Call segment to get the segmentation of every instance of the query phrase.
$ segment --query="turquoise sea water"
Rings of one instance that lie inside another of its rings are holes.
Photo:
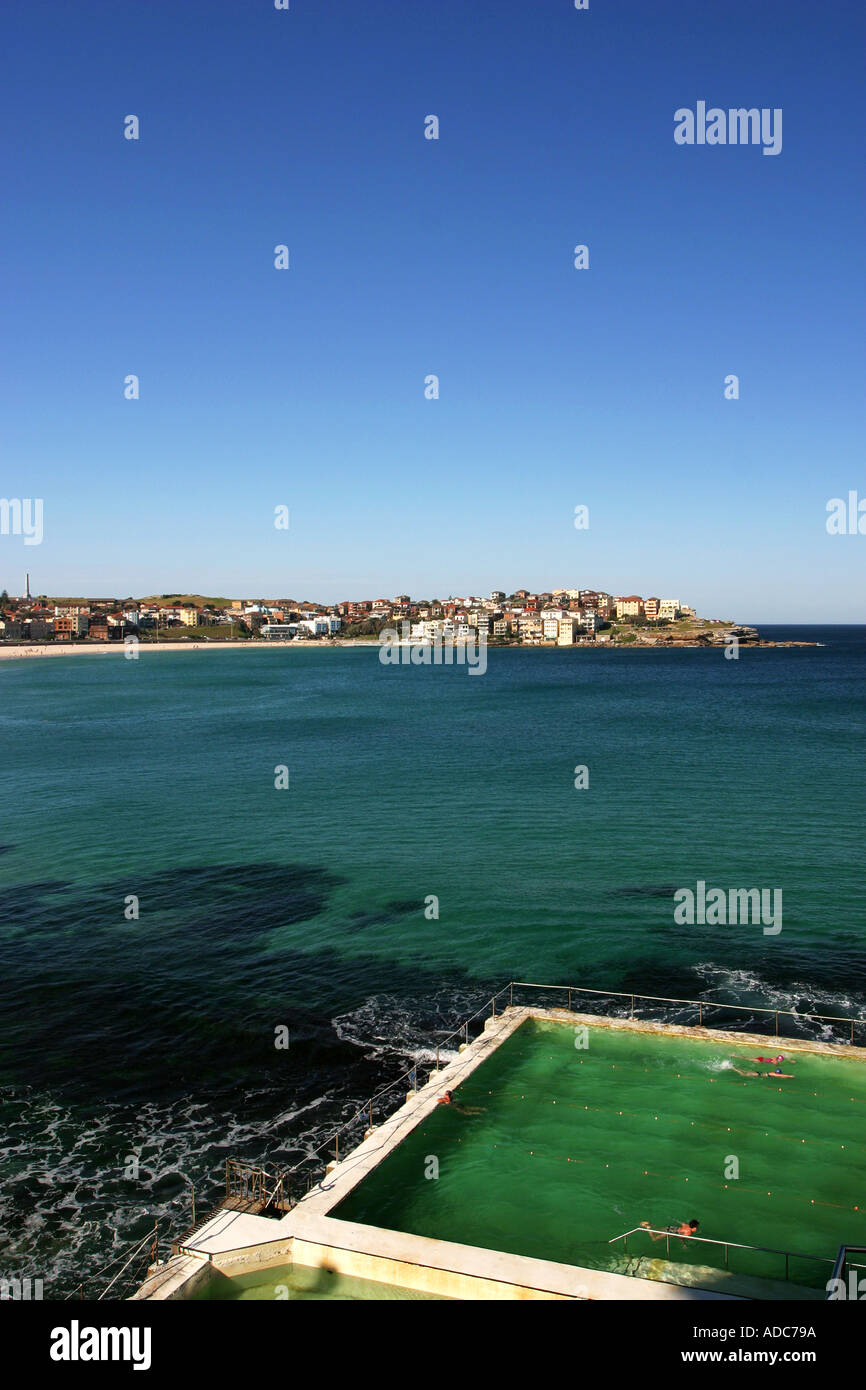
[[[454,668],[382,667],[372,651],[346,649],[88,656],[0,663],[0,737],[6,791],[0,854],[0,1121],[0,1213],[8,1270],[44,1277],[47,1297],[61,1295],[159,1217],[181,1229],[189,1216],[187,1177],[195,1182],[199,1209],[217,1197],[225,1157],[291,1162],[324,1137],[338,1119],[512,977],[842,1013],[862,1012],[866,997],[862,890],[865,628],[782,632],[826,643],[823,647],[744,651],[735,663],[718,652],[491,651],[485,676]],[[708,886],[782,889],[783,932],[766,937],[758,927],[675,926],[671,893],[704,878]],[[574,789],[575,765],[589,767],[589,789]],[[274,789],[275,767],[289,768],[289,790]],[[139,920],[124,920],[127,896],[139,897]],[[289,1051],[273,1047],[279,1025],[290,1029]],[[429,895],[439,897],[438,921],[423,915]]]

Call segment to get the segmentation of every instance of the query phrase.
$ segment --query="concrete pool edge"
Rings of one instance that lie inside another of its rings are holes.
[[[499,1016],[486,1020],[483,1032],[416,1092],[409,1092],[405,1104],[377,1126],[342,1161],[330,1165],[323,1179],[280,1219],[221,1210],[168,1262],[155,1268],[133,1299],[186,1298],[199,1288],[209,1265],[223,1272],[239,1273],[292,1260],[301,1265],[325,1265],[335,1272],[456,1299],[729,1299],[738,1295],[537,1259],[339,1220],[329,1214],[434,1110],[445,1091],[455,1089],[528,1019],[762,1048],[769,1047],[767,1035],[591,1015],[560,1008],[509,1006]],[[787,1052],[805,1052],[866,1061],[866,1049],[816,1040],[779,1038],[772,1041]]]

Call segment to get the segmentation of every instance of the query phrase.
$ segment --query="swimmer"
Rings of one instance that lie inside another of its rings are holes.
[[[789,1064],[793,1059],[786,1059],[785,1054],[780,1054],[773,1056],[758,1056],[749,1058],[748,1060],[761,1063],[777,1064],[782,1063],[788,1060]]]
[[[748,1077],[754,1077],[792,1079],[795,1074],[783,1073],[779,1067],[776,1068],[772,1071],[766,1072],[745,1070],[735,1067],[733,1069],[737,1074]]]
[[[643,1221],[639,1224],[647,1230],[653,1241],[662,1239],[669,1235],[676,1235],[680,1237],[682,1245],[686,1244],[685,1237],[695,1236],[699,1227],[699,1222],[696,1218],[688,1222],[673,1223],[659,1231],[652,1230],[649,1221]]]
[[[453,1091],[448,1090],[444,1094],[437,1102],[437,1105],[450,1105],[461,1114],[472,1115],[486,1112],[486,1107],[469,1107],[458,1104],[453,1097]]]

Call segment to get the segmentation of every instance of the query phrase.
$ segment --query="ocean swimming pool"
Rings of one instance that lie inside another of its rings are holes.
[[[455,1091],[456,1106],[439,1106],[330,1214],[349,1221],[575,1265],[698,1284],[707,1268],[822,1290],[840,1244],[866,1240],[866,1060],[795,1051],[786,1054],[791,1079],[742,1076],[735,1070],[767,1070],[749,1058],[776,1050],[774,1045],[754,1050],[720,1034],[716,1041],[596,1026],[580,1032],[567,1024],[529,1018]],[[653,1241],[644,1232],[610,1243],[645,1220],[659,1228],[697,1218],[700,1236],[725,1245]]]

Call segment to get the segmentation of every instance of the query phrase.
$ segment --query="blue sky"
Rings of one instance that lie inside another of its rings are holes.
[[[866,487],[863,459],[863,233],[861,60],[866,20],[854,4],[737,0],[721,5],[595,0],[581,13],[567,0],[293,0],[287,13],[265,0],[104,3],[19,5],[4,15],[2,264],[2,495],[44,498],[43,544],[0,535],[0,585],[20,593],[27,568],[36,592],[115,594],[185,591],[336,599],[571,585],[676,597],[709,615],[754,620],[863,620],[865,537],[826,534],[826,501]],[[673,139],[675,109],[708,105],[783,108],[783,152],[770,158],[757,147],[677,147]],[[590,270],[573,269],[572,247],[589,245]],[[140,116],[141,140],[123,139],[125,115]],[[273,269],[276,244],[289,245],[291,269]],[[123,399],[127,374],[140,376],[141,399]],[[740,400],[723,398],[727,374],[740,376]],[[426,115],[440,117],[440,140],[424,140]],[[440,376],[440,399],[424,399],[427,374]],[[576,505],[589,506],[589,530],[573,528]],[[279,504],[291,509],[288,532],[272,525]]]

